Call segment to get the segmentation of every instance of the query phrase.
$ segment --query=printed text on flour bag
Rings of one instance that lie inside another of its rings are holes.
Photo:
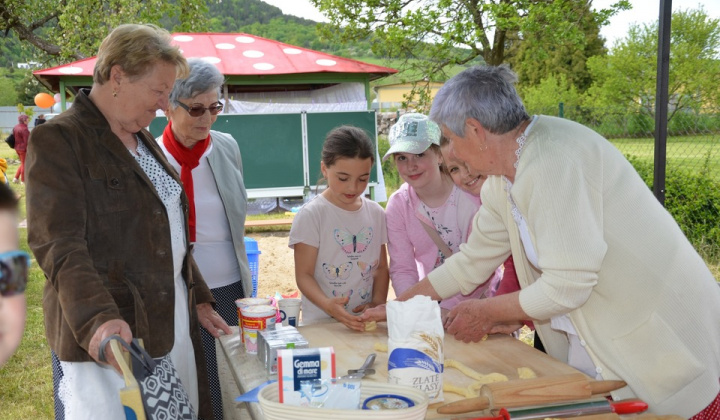
[[[439,393],[442,389],[442,380],[441,375],[443,371],[443,365],[434,360],[426,354],[415,349],[401,348],[397,348],[390,354],[388,363],[389,369],[389,382],[399,384],[412,385],[413,387],[423,391],[432,399],[437,398]]]

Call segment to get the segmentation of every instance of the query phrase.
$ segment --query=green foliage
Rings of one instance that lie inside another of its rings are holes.
[[[388,197],[401,186],[403,182],[398,173],[392,158],[388,158],[386,161],[382,162],[382,169]],[[387,135],[378,135],[378,149],[381,159],[390,147],[388,140]]]
[[[23,43],[18,39],[14,32],[10,32],[5,36],[0,39],[0,67],[7,68],[10,73],[12,73],[17,63],[30,61],[32,55],[23,47]]]
[[[548,76],[535,85],[530,85],[520,89],[520,94],[529,113],[534,114],[541,114],[558,115],[559,103],[563,103],[565,112],[563,117],[574,120],[578,120],[577,112],[580,108],[582,98],[575,87],[567,78],[563,73],[558,77],[551,75]]]
[[[226,1],[216,2],[209,4],[209,12],[217,21],[222,23],[222,28],[228,32],[237,32],[244,27],[255,23],[264,24],[268,24],[273,20],[279,18],[288,23],[297,24],[303,26],[314,26],[315,22],[310,20],[288,15],[283,15],[282,10],[276,7],[259,0],[232,0]]]
[[[627,137],[640,138],[653,138],[655,130],[655,122],[654,117],[638,109],[634,111],[617,107],[593,108],[582,106],[573,106],[566,103],[564,117],[581,123],[593,129],[608,139],[614,139]],[[720,111],[716,109],[705,109],[700,112],[678,112],[668,123],[668,135],[673,137],[691,135],[695,136],[706,133],[720,133]],[[554,104],[550,101],[545,102],[539,101],[539,106],[528,106],[529,111],[535,114],[558,115],[558,104]],[[531,89],[541,100],[544,91]],[[537,101],[531,97],[529,103],[533,104]],[[551,90],[546,95],[554,95]]]
[[[342,44],[336,40],[321,38],[318,34],[315,26],[323,26],[324,24],[304,23],[299,22],[289,16],[276,17],[265,23],[257,22],[238,27],[237,31],[275,40],[293,45],[355,59],[359,56],[366,55],[371,53],[371,45],[367,40],[363,41],[359,41],[351,44]]]
[[[687,111],[689,112],[679,112],[675,114],[668,124],[668,131],[670,135],[680,136],[694,133],[715,132],[720,132],[720,112],[716,112],[712,113],[703,111],[704,112]]]
[[[676,135],[680,135],[685,132],[689,131],[694,133],[700,131],[698,126],[702,121],[698,118],[698,115],[693,112],[679,112],[674,115],[673,119],[669,121],[668,126],[668,132]]]
[[[654,119],[648,115],[644,113],[637,113],[635,114],[631,114],[628,118],[626,128],[626,133],[628,136],[635,137],[652,135],[654,131],[655,125]]]
[[[720,258],[720,181],[714,179],[708,155],[703,166],[699,172],[673,167],[666,168],[666,196],[665,205],[667,209],[677,222],[684,233],[697,250],[703,250],[704,255],[717,262]],[[653,167],[651,163],[631,155],[627,157],[651,189],[653,184]]]
[[[17,109],[18,113],[26,115],[32,119],[33,115],[34,115],[34,111],[32,107],[27,107],[20,103],[17,104]]]
[[[556,75],[562,76],[567,80],[569,85],[584,93],[590,85],[592,80],[586,65],[587,58],[594,56],[604,56],[607,52],[604,42],[599,33],[603,16],[591,12],[591,3],[568,0],[563,0],[555,3],[567,10],[561,16],[553,15],[538,15],[534,20],[539,24],[533,25],[533,31],[524,31],[521,42],[512,45],[513,52],[509,55],[508,62],[518,75],[520,85],[535,86],[539,84],[549,76]],[[570,16],[581,33],[568,37],[554,37],[553,34],[558,30],[552,21]],[[556,38],[556,42],[550,44],[547,40]]]
[[[444,81],[448,79],[447,68],[481,62],[496,66],[505,62],[518,51],[518,45],[532,38],[535,52],[546,52],[558,45],[583,43],[587,35],[576,21],[581,19],[574,1],[514,0],[469,1],[451,0],[426,1],[422,0],[309,0],[330,20],[330,25],[319,28],[324,37],[337,39],[346,43],[371,39],[373,55],[404,60],[398,70],[416,75],[416,79],[403,80],[409,82],[426,79]],[[629,7],[627,0],[622,0],[610,8],[596,13],[584,7],[581,12],[592,16],[590,20],[600,26],[607,23],[607,19],[616,10]],[[540,34],[542,39],[534,39]]]
[[[16,91],[19,102],[30,105],[34,104],[34,99],[37,94],[42,92],[54,95],[33,76],[31,71],[27,71],[16,86]]]
[[[5,75],[6,71],[5,69],[0,69],[0,106],[10,106],[18,103],[18,97],[15,91],[15,81]]]
[[[162,0],[70,0],[59,2],[52,0],[3,0],[4,7],[0,16],[0,31],[13,32],[19,40],[35,47],[34,55],[43,63],[53,62],[67,62],[93,55],[104,37],[115,27],[124,23],[158,23],[163,16],[182,16],[176,27],[177,31],[205,31],[207,27],[207,6],[203,0],[177,0],[173,2]]]
[[[594,81],[588,90],[585,105],[596,108],[619,107],[625,112],[642,112],[654,119],[657,63],[657,21],[652,24],[631,25],[627,37],[616,42],[609,55],[591,57],[586,64]],[[720,80],[720,19],[711,19],[701,7],[697,10],[680,11],[673,14],[670,53],[669,93],[670,101],[670,121],[679,113],[699,110],[706,106],[717,104],[720,100],[720,90],[715,83],[709,81]]]

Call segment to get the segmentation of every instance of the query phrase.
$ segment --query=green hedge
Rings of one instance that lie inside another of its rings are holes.
[[[666,171],[665,189],[666,193],[665,206],[678,223],[681,228],[690,241],[701,254],[714,261],[720,260],[720,182],[715,181],[707,174],[711,171],[707,159],[702,169],[698,172],[668,167]],[[629,154],[628,158],[649,187],[653,188],[653,165]]]

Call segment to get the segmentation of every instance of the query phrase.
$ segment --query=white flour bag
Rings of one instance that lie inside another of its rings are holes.
[[[391,301],[387,303],[388,345],[388,382],[411,386],[423,391],[428,395],[430,404],[443,401],[442,380],[444,361],[444,352],[443,345],[444,335],[439,304],[426,296],[416,296],[407,301]]]

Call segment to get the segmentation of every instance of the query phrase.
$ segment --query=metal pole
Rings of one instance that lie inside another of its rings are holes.
[[[61,79],[59,83],[59,92],[61,96],[61,103],[60,112],[64,112],[67,108],[66,95],[66,89],[65,82]]]
[[[656,97],[655,116],[655,138],[653,191],[656,197],[664,207],[665,201],[666,151],[667,139],[668,99],[671,21],[672,13],[672,0],[660,0],[658,41]]]
[[[224,82],[223,86],[223,90],[224,104],[225,104],[224,108],[222,112],[225,113],[229,113],[230,111],[229,95],[228,84]]]
[[[559,102],[559,106],[558,113],[559,118],[564,118],[564,104],[563,102]]]

